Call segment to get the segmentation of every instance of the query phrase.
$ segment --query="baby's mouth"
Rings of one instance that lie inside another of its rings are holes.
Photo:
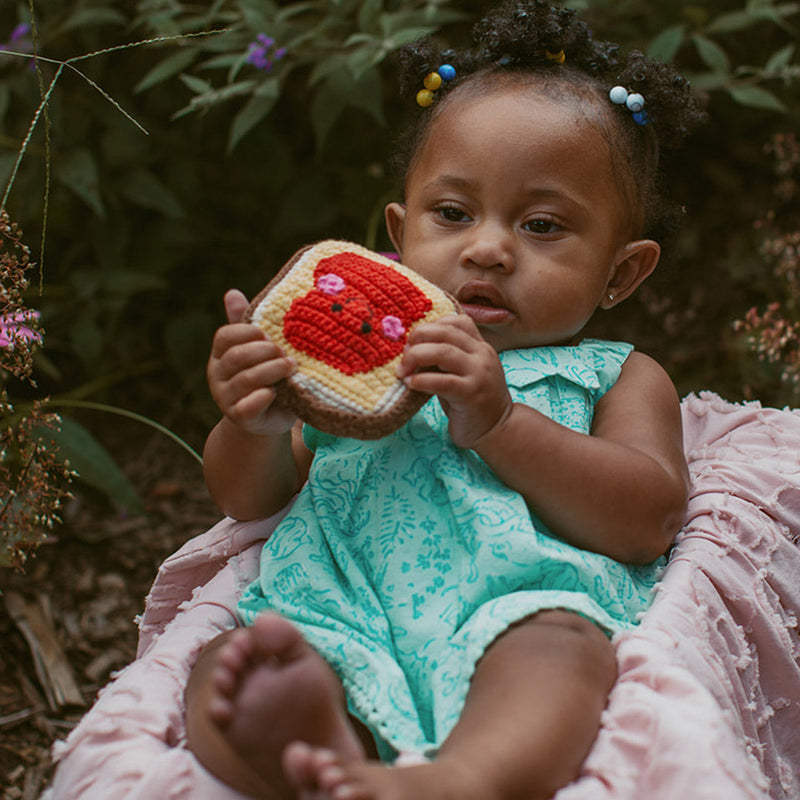
[[[460,288],[456,294],[456,298],[459,302],[464,312],[474,320],[477,325],[492,325],[501,324],[511,319],[513,314],[501,292],[492,283],[481,281],[469,281]]]

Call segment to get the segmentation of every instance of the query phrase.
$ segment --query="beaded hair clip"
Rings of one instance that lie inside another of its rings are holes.
[[[416,101],[419,106],[426,108],[432,105],[435,95],[434,93],[444,84],[454,79],[456,75],[456,71],[452,65],[448,64],[443,64],[437,71],[429,73],[423,80],[423,87],[416,95]]]
[[[423,80],[423,88],[416,95],[416,101],[418,105],[424,108],[430,107],[433,103],[435,98],[435,92],[447,83],[456,77],[456,70],[451,64],[445,64],[439,67],[437,71],[428,73]],[[534,55],[541,57],[542,61],[548,61],[558,65],[563,64],[566,58],[565,52],[562,48],[554,52],[549,50],[537,51]],[[500,59],[497,63],[502,66],[510,63],[510,58],[506,57]]]
[[[624,86],[616,85],[609,92],[609,98],[613,104],[622,106],[623,105],[631,112],[634,122],[639,126],[647,124],[648,118],[648,113],[644,110],[645,100],[641,93],[629,92]]]

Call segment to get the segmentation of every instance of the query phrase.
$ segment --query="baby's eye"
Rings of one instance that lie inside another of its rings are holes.
[[[448,222],[461,222],[468,218],[465,212],[458,208],[450,206],[442,206],[436,209],[442,218]]]
[[[523,224],[523,228],[535,234],[550,234],[558,231],[560,228],[553,220],[545,218],[537,218],[528,221]]]

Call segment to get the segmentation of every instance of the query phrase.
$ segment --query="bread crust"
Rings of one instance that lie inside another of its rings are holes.
[[[408,332],[416,325],[460,312],[457,300],[406,267],[354,243],[335,240],[325,240],[300,249],[255,297],[245,312],[244,320],[257,326],[299,364],[295,374],[275,385],[277,403],[319,430],[339,436],[364,440],[381,438],[399,428],[421,408],[430,396],[407,388],[395,375]],[[344,328],[334,328],[339,335],[334,338],[323,328],[333,328],[333,323],[316,309],[307,312],[302,325],[306,344],[287,334],[287,317],[297,316],[312,295],[321,296],[315,281],[322,265],[328,264],[348,282],[346,261],[355,257],[363,267],[370,261],[381,308],[374,308],[360,295],[347,298],[366,308],[372,323],[376,315],[407,320],[402,335],[392,337],[392,344],[380,339],[379,344],[391,352],[377,355]],[[364,353],[377,361],[368,371],[350,364],[364,358]],[[418,302],[413,315],[408,311],[410,295],[416,300],[424,296],[425,303]],[[361,355],[348,346],[348,335],[361,349]],[[387,280],[389,291],[383,292],[380,282]],[[331,354],[327,353],[322,343],[330,342]],[[346,375],[342,368],[360,370]],[[316,358],[311,351],[315,351],[322,357]]]

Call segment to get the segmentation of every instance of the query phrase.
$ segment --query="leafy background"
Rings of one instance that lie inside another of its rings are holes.
[[[165,0],[21,0],[0,5],[0,111],[0,187],[7,188],[7,212],[22,226],[39,267],[29,290],[29,305],[40,310],[46,339],[35,360],[36,387],[5,379],[18,404],[48,395],[64,420],[59,443],[89,491],[99,491],[120,507],[138,511],[136,491],[118,467],[113,433],[121,412],[159,426],[198,450],[217,414],[205,389],[204,370],[212,332],[222,320],[221,296],[230,285],[255,293],[299,246],[322,238],[343,237],[385,250],[381,208],[399,192],[389,165],[395,135],[414,111],[396,93],[393,56],[400,45],[426,33],[463,46],[473,21],[492,4],[473,0],[317,0],[279,4],[264,0],[217,0],[202,4]],[[749,308],[778,300],[793,322],[796,294],[764,254],[765,222],[781,207],[781,224],[797,231],[797,217],[785,218],[786,197],[776,198],[775,160],[768,150],[775,135],[798,130],[800,83],[797,28],[799,4],[757,0],[658,3],[653,0],[583,0],[565,4],[585,12],[596,34],[676,64],[707,99],[710,120],[672,167],[670,182],[687,207],[687,220],[673,257],[635,298],[598,321],[594,334],[629,339],[664,362],[682,393],[711,389],[734,401],[758,397],[767,404],[797,403],[795,385],[785,380],[783,364],[760,361],[752,343],[759,330],[734,330]],[[53,91],[28,140],[32,121],[49,87]],[[11,41],[15,28],[33,23],[36,29]],[[37,72],[28,56],[34,43],[40,58]],[[275,41],[267,48],[259,33]]]

